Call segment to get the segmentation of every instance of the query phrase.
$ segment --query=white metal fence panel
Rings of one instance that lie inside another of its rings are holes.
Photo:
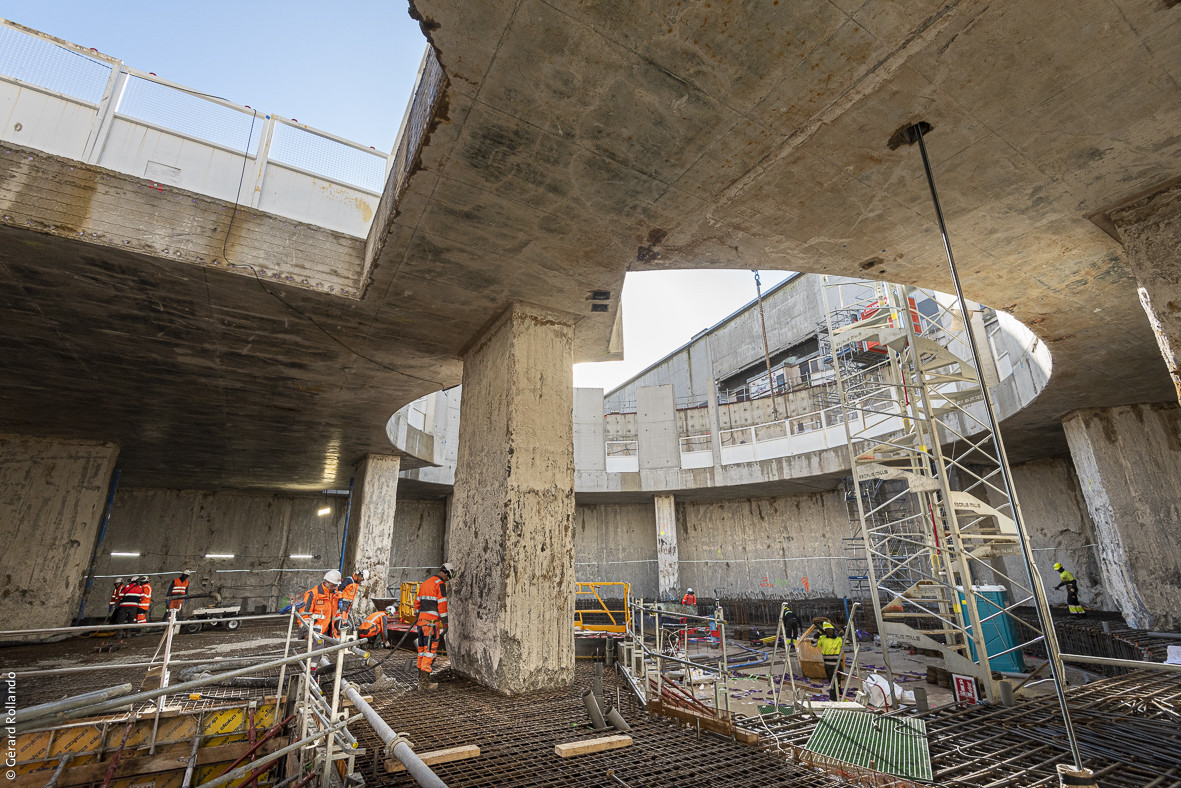
[[[37,148],[58,156],[80,159],[95,116],[94,106],[4,79],[0,79],[0,140],[24,146]]]

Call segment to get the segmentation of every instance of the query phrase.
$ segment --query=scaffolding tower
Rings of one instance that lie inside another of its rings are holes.
[[[821,355],[831,367],[851,457],[852,479],[847,492],[853,528],[861,540],[861,564],[883,643],[896,642],[941,652],[951,672],[976,677],[987,698],[996,697],[990,662],[1043,639],[1039,628],[1015,613],[1035,601],[1022,561],[1014,561],[1011,572],[1003,558],[1020,553],[1020,537],[1012,516],[1015,507],[1007,492],[982,396],[982,374],[971,364],[967,332],[973,329],[953,297],[914,287],[825,276],[822,290],[826,315],[821,335]],[[986,596],[980,583],[993,584]]]

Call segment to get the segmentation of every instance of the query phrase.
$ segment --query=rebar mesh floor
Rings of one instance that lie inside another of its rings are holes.
[[[1094,771],[1099,784],[1107,788],[1181,788],[1181,685],[1173,674],[1138,671],[1126,676],[1106,679],[1068,691],[1068,703],[1085,765]],[[1049,788],[1059,785],[1054,765],[1071,761],[1056,696],[1021,701],[1013,707],[985,706],[951,707],[917,715],[926,721],[935,786],[1000,788]],[[803,747],[815,726],[813,719],[802,715],[771,722],[765,746],[775,747],[777,742]]]
[[[604,675],[604,688],[612,706],[621,697],[621,712],[631,726],[632,746],[565,759],[555,754],[554,745],[613,734],[590,730],[580,692],[592,685],[593,665],[579,663],[574,687],[512,698],[502,696],[474,683],[439,670],[440,689],[428,693],[398,690],[373,692],[373,705],[394,728],[410,737],[417,752],[474,744],[481,747],[479,758],[437,765],[434,769],[451,788],[466,786],[653,786],[726,786],[730,788],[781,786],[805,788],[849,785],[842,780],[788,763],[780,756],[712,734],[681,728],[671,722],[649,719],[609,669]],[[415,782],[405,774],[386,774],[379,740],[364,724],[350,727],[369,752],[358,763],[369,785],[412,786]],[[398,655],[384,665],[386,674],[408,684],[414,669],[413,657]]]

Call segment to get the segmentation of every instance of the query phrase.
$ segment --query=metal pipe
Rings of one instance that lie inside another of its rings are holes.
[[[1008,467],[1008,460],[988,386],[981,380],[980,388],[999,461],[999,467],[1006,491],[1012,504],[1010,515],[1019,534],[1021,547],[1045,640],[1047,655],[1071,752],[1076,769],[1083,769],[1082,758],[1065,696],[1065,681],[1064,668],[1051,613],[1041,582]],[[952,280],[965,324],[970,317],[954,260],[944,217],[942,212],[930,163],[923,138],[922,124],[916,123],[911,127],[918,143],[927,181],[935,209]],[[973,332],[969,329],[966,333],[976,370],[981,370],[980,354]],[[971,588],[966,588],[966,596],[971,596]]]
[[[292,714],[279,723],[275,724],[260,737],[237,759],[219,773],[219,778],[240,765],[254,754],[261,747],[268,741],[279,733],[291,720],[296,715]]]
[[[126,683],[119,685],[86,693],[81,695],[17,710],[15,719],[18,723],[28,719],[32,719],[81,707],[97,701],[101,701],[127,694],[133,690],[132,684]]]
[[[1166,671],[1171,672],[1181,672],[1181,664],[1174,664],[1094,656],[1063,653],[1060,656],[1063,661],[1079,663],[1089,663],[1141,669]]]
[[[355,478],[354,476],[349,483],[349,492],[346,504],[346,514],[344,526],[344,533],[342,539],[338,571],[343,575],[345,567],[345,555],[349,531]]]
[[[407,743],[404,737],[396,733],[364,699],[348,680],[341,682],[346,695],[361,713],[386,746],[388,752],[400,761],[418,784],[424,788],[447,788],[446,784],[414,753]]]
[[[71,753],[67,753],[62,755],[58,765],[50,779],[43,788],[56,788],[62,775],[73,757]]]
[[[295,616],[296,617],[294,600],[290,607],[289,620],[284,649],[283,655],[285,657],[289,655]],[[283,684],[286,672],[286,664],[280,668],[279,678],[276,691],[276,698],[275,709],[273,717],[277,719],[279,714],[280,699],[282,695]]]
[[[198,735],[194,737],[191,752],[186,767],[182,782],[181,788],[190,788],[197,759],[197,753],[202,737],[199,733]]]
[[[32,629],[0,631],[0,642],[10,636],[47,634],[76,633],[103,631],[160,628],[169,626],[169,622],[165,621],[158,622],[132,623],[115,625],[111,624]],[[184,619],[179,622],[181,625],[198,623],[205,624],[232,621],[238,622],[279,618],[286,614],[259,614],[260,615],[226,617],[213,619]]]
[[[253,762],[205,783],[200,784],[197,788],[215,788],[237,780],[248,775],[252,769],[280,758],[344,727],[350,722],[360,718],[358,716],[342,721],[330,728],[321,730],[296,742],[267,755]]]
[[[107,670],[136,669],[151,667],[154,663],[150,662],[116,662],[106,664],[23,671],[13,671],[17,678],[42,677]],[[251,661],[259,657],[280,656],[279,652],[257,655],[253,659],[237,658],[211,662],[209,658],[180,660],[174,659],[170,661],[170,665],[208,665],[216,667],[220,664],[234,664]],[[0,673],[11,672],[0,668]]]
[[[43,715],[16,724],[18,733],[53,724],[59,720],[94,715],[157,698],[162,695],[176,693],[186,693],[193,689],[226,680],[302,661],[310,656],[316,656],[333,653],[346,647],[347,644],[330,646],[319,651],[282,659],[272,660],[210,676],[192,680],[168,687],[151,690],[94,704],[90,706]]]

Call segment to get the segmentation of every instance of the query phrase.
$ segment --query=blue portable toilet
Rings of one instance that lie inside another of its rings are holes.
[[[979,585],[973,587],[978,598],[977,609],[982,623],[985,645],[990,657],[989,662],[992,671],[1025,673],[1026,668],[1022,651],[1014,648],[1019,644],[1015,623],[1009,615],[997,613],[1007,606],[1007,589],[1000,585]],[[961,615],[966,629],[971,632],[970,618],[963,607],[966,603],[962,587],[957,587],[961,604]],[[974,642],[970,641],[972,659],[977,659]],[[999,657],[991,656],[1008,651]]]

